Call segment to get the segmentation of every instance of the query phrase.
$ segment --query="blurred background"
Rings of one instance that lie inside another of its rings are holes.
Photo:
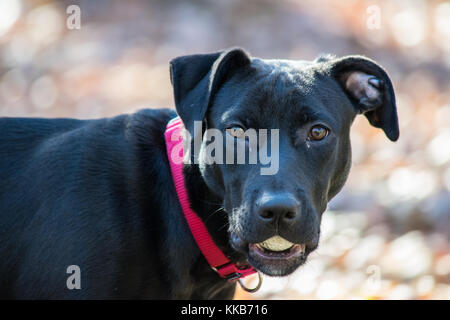
[[[396,89],[401,135],[397,143],[389,142],[382,132],[370,127],[363,116],[356,120],[352,130],[353,168],[345,188],[331,203],[323,218],[321,244],[307,264],[287,278],[264,278],[262,289],[253,295],[238,289],[237,299],[450,299],[450,5],[449,1],[398,0],[394,1],[332,0],[201,0],[119,1],[115,0],[75,1],[0,0],[0,116],[95,118],[133,112],[141,108],[174,107],[167,63],[171,58],[186,54],[215,51],[232,46],[243,46],[256,56],[267,58],[312,59],[321,53],[367,55],[384,66],[389,73]],[[250,287],[255,279],[246,281]]]

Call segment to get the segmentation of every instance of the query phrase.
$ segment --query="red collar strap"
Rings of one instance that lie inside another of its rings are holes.
[[[224,255],[224,254],[215,244],[204,224],[197,214],[190,208],[190,204],[184,182],[183,169],[183,149],[182,132],[183,124],[180,118],[176,117],[167,124],[165,135],[166,147],[172,175],[179,201],[185,217],[192,234],[200,250],[212,268],[223,278],[232,281],[245,277],[257,271],[251,267],[240,269]],[[178,156],[176,153],[178,149]]]

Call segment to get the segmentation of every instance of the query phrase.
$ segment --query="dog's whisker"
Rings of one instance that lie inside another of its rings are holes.
[[[229,222],[226,222],[225,224],[221,226],[218,230],[219,231],[223,230],[224,228],[229,226]]]
[[[210,214],[209,214],[205,220],[206,223],[212,216],[220,211],[224,210],[224,207],[221,207],[219,208]]]

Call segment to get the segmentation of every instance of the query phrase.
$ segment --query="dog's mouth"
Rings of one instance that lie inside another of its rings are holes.
[[[245,247],[247,254],[247,262],[263,273],[270,276],[284,276],[290,274],[306,261],[306,257],[309,251],[308,247],[304,244],[299,244],[293,243],[277,235],[258,243],[248,243]],[[241,249],[245,249],[242,246]]]
[[[274,236],[262,242],[254,244],[249,244],[249,251],[263,259],[289,259],[301,255],[305,253],[306,246],[303,244],[295,244],[279,236]]]

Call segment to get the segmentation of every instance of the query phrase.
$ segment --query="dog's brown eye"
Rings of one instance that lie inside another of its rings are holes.
[[[240,138],[244,137],[244,129],[241,127],[237,126],[233,126],[233,127],[227,129],[228,133],[232,136],[236,138]]]
[[[322,140],[328,135],[329,131],[330,130],[322,125],[316,125],[312,127],[309,133],[308,139],[310,140],[317,141]]]

